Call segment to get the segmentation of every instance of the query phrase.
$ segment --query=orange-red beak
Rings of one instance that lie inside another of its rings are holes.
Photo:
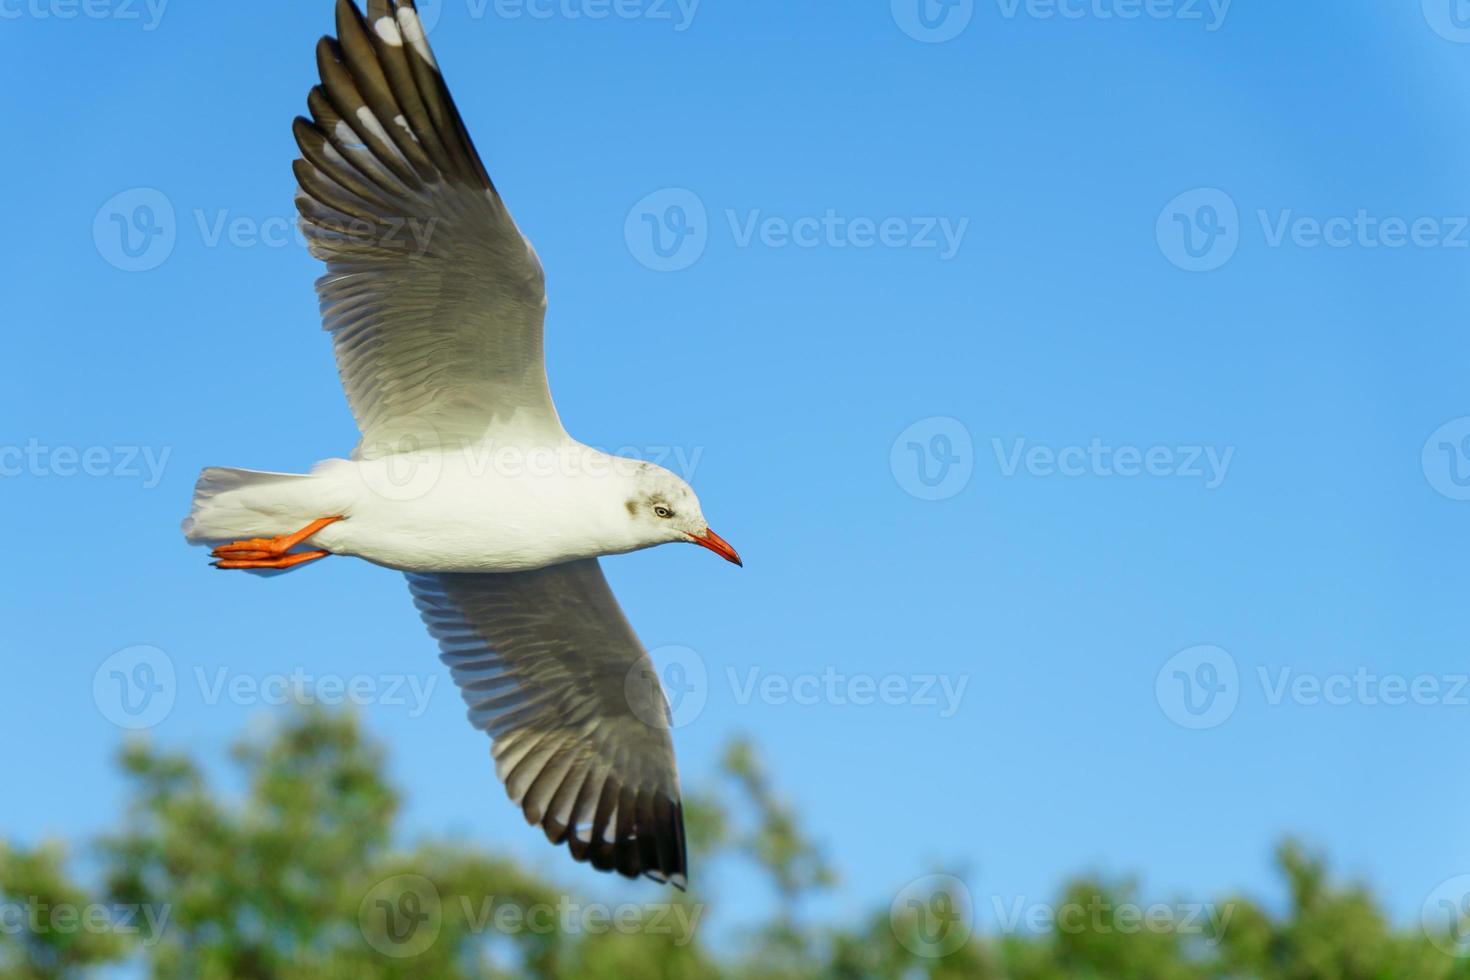
[[[737,565],[743,567],[743,563],[734,548],[712,530],[707,530],[703,536],[689,535],[691,541],[712,551],[716,554]]]

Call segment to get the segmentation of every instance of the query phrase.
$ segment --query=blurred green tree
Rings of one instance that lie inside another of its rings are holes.
[[[92,915],[92,909],[106,913],[85,890],[69,881],[64,871],[65,851],[58,845],[46,845],[28,852],[0,845],[0,977],[28,980],[85,976],[88,968],[116,960],[125,953],[127,946],[111,916]]]
[[[1454,935],[1393,928],[1365,889],[1332,881],[1324,858],[1288,841],[1277,854],[1290,905],[1277,915],[1249,898],[1145,903],[1135,882],[1077,879],[1045,906],[995,901],[999,934],[973,933],[967,886],[943,875],[920,878],[899,893],[893,905],[840,928],[807,921],[806,902],[834,885],[837,873],[775,790],[752,745],[738,740],[727,749],[716,785],[685,801],[690,843],[702,867],[712,859],[747,862],[768,878],[775,897],[770,914],[732,950],[714,951],[700,936],[709,898],[669,892],[653,903],[622,905],[591,903],[505,859],[454,842],[395,847],[399,796],[385,780],[383,750],[363,734],[355,715],[301,707],[268,735],[244,739],[233,751],[249,787],[242,802],[229,801],[209,787],[195,760],[134,742],[121,753],[131,799],[116,832],[94,845],[102,870],[95,895],[67,876],[65,850],[52,844],[28,851],[0,845],[0,979],[86,977],[104,965],[125,962],[154,977],[235,980],[255,978],[529,977],[556,980],[819,978],[842,980],[1470,980],[1470,965]]]

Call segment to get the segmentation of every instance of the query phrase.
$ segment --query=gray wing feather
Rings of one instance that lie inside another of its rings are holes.
[[[408,579],[418,607],[468,705],[471,723],[490,734],[497,772],[513,802],[557,844],[566,843],[575,859],[630,877],[646,876],[684,888],[688,879],[681,799],[669,730],[669,709],[652,663],[617,604],[595,558],[528,572],[497,574],[409,574]]]
[[[483,441],[494,431],[506,440],[554,440],[563,433],[547,387],[543,355],[544,273],[533,248],[523,237],[487,174],[423,36],[412,0],[370,0],[366,19],[350,0],[337,0],[337,38],[322,38],[316,54],[321,82],[307,98],[311,119],[298,117],[292,128],[303,156],[294,163],[301,225],[312,254],[328,264],[317,284],[324,327],[331,333],[343,386],[364,438],[355,456],[369,458],[426,448],[458,448]]]

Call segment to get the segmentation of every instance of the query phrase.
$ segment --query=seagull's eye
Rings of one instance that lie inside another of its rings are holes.
[[[663,519],[667,519],[673,517],[673,512],[668,508],[662,505],[654,507],[654,512],[656,516]]]

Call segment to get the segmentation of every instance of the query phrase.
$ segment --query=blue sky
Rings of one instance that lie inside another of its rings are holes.
[[[443,0],[431,38],[483,157],[548,270],[547,352],[557,406],[572,433],[594,445],[660,454],[692,478],[712,523],[747,559],[742,571],[689,547],[608,560],[608,575],[647,645],[697,689],[675,738],[686,787],[706,784],[726,739],[749,732],[844,878],[813,915],[839,918],[886,905],[912,877],[936,869],[964,876],[984,919],[999,901],[1045,902],[1073,871],[1137,872],[1151,897],[1249,890],[1279,900],[1269,852],[1289,832],[1325,849],[1408,923],[1440,881],[1470,871],[1469,794],[1456,766],[1470,712],[1465,624],[1470,415],[1463,309],[1470,298],[1470,35],[1438,0],[1420,4],[979,2],[926,12],[897,3],[629,2],[603,18],[596,0],[519,5]],[[270,716],[259,689],[293,673],[376,685],[364,715],[390,746],[411,836],[455,834],[520,855],[578,888],[649,900],[657,888],[602,880],[547,846],[510,806],[396,574],[340,559],[265,582],[216,572],[176,531],[201,465],[301,470],[355,442],[310,288],[318,269],[290,233],[292,137],[332,6],[2,0],[0,75],[11,136],[0,164],[8,199],[1,497],[6,543],[1,719],[12,746],[3,832],[23,841],[104,831],[121,800],[110,670],[167,664],[176,683],[150,737],[220,759],[230,737]],[[751,876],[723,866],[693,869],[697,883],[727,904],[767,899]]]

